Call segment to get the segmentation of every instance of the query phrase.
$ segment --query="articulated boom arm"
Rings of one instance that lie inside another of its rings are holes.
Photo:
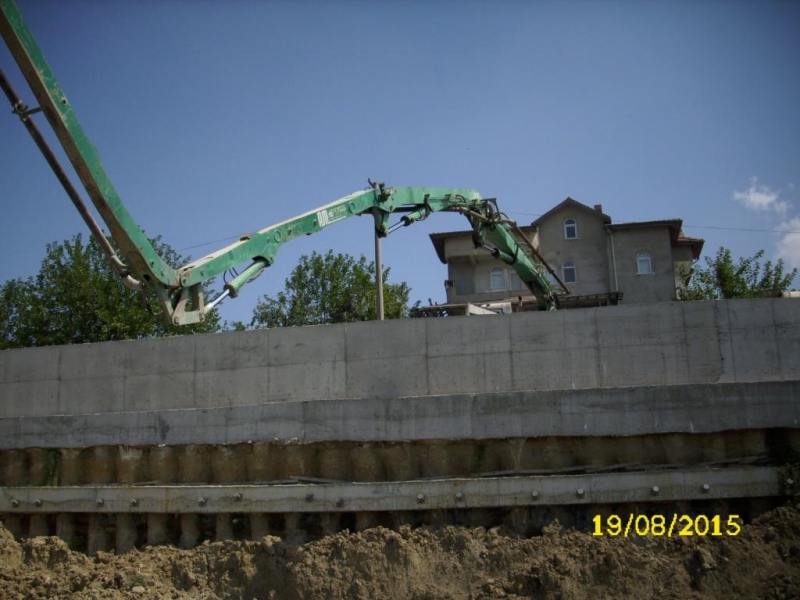
[[[382,184],[372,184],[370,189],[356,192],[329,204],[242,238],[235,243],[178,270],[183,288],[193,288],[209,278],[226,271],[246,261],[251,261],[248,267],[225,285],[224,295],[209,306],[228,295],[235,297],[242,286],[272,264],[280,246],[294,238],[315,233],[332,224],[352,216],[373,214],[377,235],[384,236],[400,225],[406,226],[426,218],[432,213],[442,211],[462,213],[471,222],[476,246],[485,247],[497,257],[512,265],[538,300],[541,308],[552,309],[556,307],[555,295],[542,270],[522,249],[514,231],[515,225],[498,212],[494,200],[483,200],[476,190],[443,188],[387,187]],[[398,224],[390,230],[388,223],[391,213],[404,213]]]
[[[151,288],[155,291],[167,322],[178,325],[198,322],[226,296],[235,297],[244,285],[273,263],[279,247],[295,237],[315,233],[336,222],[352,216],[370,214],[374,217],[377,235],[384,236],[389,233],[388,221],[392,212],[404,213],[399,224],[408,225],[438,211],[459,212],[471,222],[475,246],[486,248],[513,267],[536,297],[541,309],[555,309],[556,298],[542,270],[519,245],[530,243],[514,224],[499,213],[494,200],[483,200],[476,191],[444,188],[392,188],[377,184],[304,214],[240,238],[237,242],[181,268],[173,268],[162,259],[125,207],[102,166],[99,155],[89,140],[13,0],[0,0],[0,33],[37,99],[40,107],[31,109],[21,101],[1,70],[0,84],[18,115],[32,136],[125,284],[132,289]],[[120,249],[121,256],[117,256],[31,118],[38,111],[43,112],[93,203]],[[223,294],[206,305],[202,290],[203,282],[244,265],[249,265],[225,284]]]

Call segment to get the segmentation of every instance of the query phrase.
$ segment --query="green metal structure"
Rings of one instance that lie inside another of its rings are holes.
[[[477,191],[469,189],[392,187],[370,182],[370,187],[288,220],[244,236],[234,243],[196,261],[178,268],[168,265],[156,251],[122,202],[103,167],[98,153],[82,128],[68,100],[13,0],[0,0],[0,33],[40,106],[31,110],[19,98],[1,70],[0,83],[16,113],[25,125],[125,284],[132,289],[152,288],[156,293],[166,322],[177,325],[197,323],[226,296],[235,297],[243,286],[272,264],[281,245],[297,237],[312,234],[348,217],[368,214],[373,216],[377,235],[384,236],[399,226],[406,226],[426,218],[432,213],[442,211],[462,213],[470,222],[475,246],[486,248],[496,257],[512,266],[537,299],[540,309],[554,310],[558,300],[544,272],[549,269],[519,228],[498,211],[495,199],[482,199]],[[94,205],[120,249],[121,256],[117,255],[61,167],[31,117],[40,110],[44,114]],[[238,268],[242,268],[217,298],[206,304],[202,290],[202,282]],[[402,217],[394,227],[388,227],[391,213],[401,213]]]

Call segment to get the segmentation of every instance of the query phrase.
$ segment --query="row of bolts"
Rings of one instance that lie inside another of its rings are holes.
[[[457,492],[454,499],[458,502],[464,502],[464,494],[461,492]],[[421,504],[426,501],[426,496],[421,493],[417,495],[417,502]],[[206,506],[208,500],[201,496],[198,500],[198,506]],[[653,495],[657,495],[661,492],[659,486],[654,486],[650,489]],[[341,508],[344,504],[344,499],[338,497],[335,501],[335,505]],[[579,497],[585,496],[585,488],[578,488],[575,493]],[[535,490],[530,493],[532,500],[538,500],[539,496],[539,492]],[[11,503],[12,507],[16,508],[20,506],[20,501],[12,498]],[[43,507],[43,501],[38,498],[34,500],[35,507]],[[140,501],[136,498],[130,500],[131,507],[137,507]],[[244,498],[242,493],[237,493],[233,497],[235,501],[240,501]],[[94,504],[99,508],[104,505],[104,499],[97,499]],[[313,494],[307,494],[305,498],[306,502],[311,502],[315,499]],[[702,487],[703,492],[710,492],[710,484],[704,483]]]

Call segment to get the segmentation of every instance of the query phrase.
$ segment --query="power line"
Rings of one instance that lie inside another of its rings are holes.
[[[694,225],[688,224],[683,224],[683,228],[711,229],[714,230],[739,231],[748,232],[759,232],[785,234],[800,234],[800,230],[770,229],[744,228],[713,226]],[[510,214],[540,217],[543,214],[521,212],[517,211],[505,211]]]
[[[714,230],[732,231],[753,232],[787,234],[800,234],[800,230],[767,229],[747,228],[742,228],[715,226],[709,226],[684,224],[683,228],[709,229]],[[193,245],[179,249],[178,252],[195,249],[217,243],[233,240],[241,236],[234,235]],[[510,214],[533,216],[541,216],[541,214],[520,212],[516,211],[506,211]]]
[[[503,211],[510,214],[514,214],[530,216],[534,216],[538,217],[543,215],[540,213],[530,213],[514,211]]]
[[[683,227],[686,228],[712,229],[719,230],[754,232],[779,233],[784,234],[800,234],[800,231],[792,230],[767,229],[745,228],[724,227],[718,226],[705,226],[684,224]]]
[[[205,246],[212,244],[228,241],[239,238],[240,236],[235,235],[226,237],[197,244],[179,249],[178,252],[182,252],[186,250],[189,250]]]

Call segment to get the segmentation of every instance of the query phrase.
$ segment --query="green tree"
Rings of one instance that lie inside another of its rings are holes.
[[[707,267],[696,267],[682,299],[689,300],[748,298],[763,296],[765,292],[788,290],[797,274],[797,269],[787,272],[783,260],[779,259],[775,263],[768,261],[762,265],[760,260],[765,252],[761,249],[752,258],[741,257],[738,263],[734,263],[729,249],[720,246],[715,258],[705,257]]]
[[[152,292],[143,294],[134,292],[124,287],[105,256],[94,241],[84,242],[80,234],[69,240],[48,244],[45,257],[37,276],[26,279],[11,279],[0,286],[0,349],[7,348],[56,345],[154,337],[179,334],[215,332],[220,329],[219,317],[213,310],[202,323],[186,327],[167,326],[159,316],[150,312],[158,306]],[[153,244],[169,264],[183,264],[187,261],[166,244],[155,238]]]
[[[274,298],[266,295],[258,301],[250,326],[255,327],[270,327],[293,326],[361,321],[377,319],[377,310],[375,288],[375,263],[367,261],[363,254],[357,261],[353,256],[328,252],[325,256],[313,251],[310,257],[304,254],[285,282],[285,289]],[[389,272],[388,267],[384,272],[384,318],[399,318],[407,316],[410,289],[406,283],[392,284],[386,283]]]

